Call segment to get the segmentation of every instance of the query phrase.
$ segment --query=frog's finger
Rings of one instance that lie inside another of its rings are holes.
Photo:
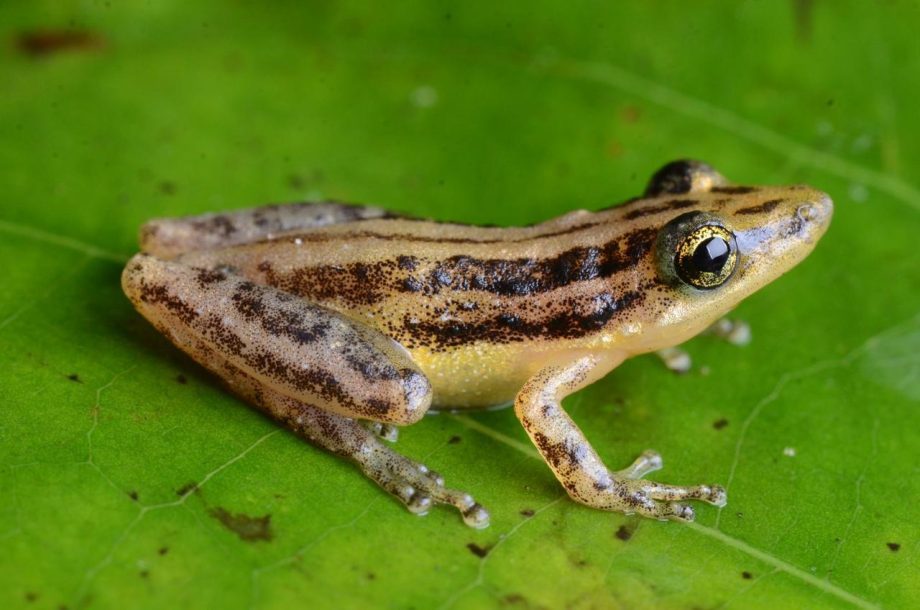
[[[614,477],[625,479],[639,479],[652,472],[659,470],[663,467],[663,461],[660,454],[652,450],[646,450],[628,467],[614,473]]]

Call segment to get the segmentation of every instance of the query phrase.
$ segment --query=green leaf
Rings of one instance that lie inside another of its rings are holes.
[[[920,402],[920,197],[915,170],[920,164],[920,59],[916,45],[917,3],[632,3],[622,7],[448,3],[280,4],[267,11],[252,3],[162,1],[158,3],[4,3],[0,10],[2,92],[0,99],[0,388],[0,608],[277,608],[300,607],[718,608],[915,607],[920,603],[917,457]],[[503,224],[531,223],[581,207],[596,209],[640,193],[649,174],[668,159],[702,157],[739,183],[809,183],[835,196],[834,225],[808,261],[740,306],[736,314],[753,325],[754,343],[741,349],[700,337],[688,346],[697,366],[688,376],[673,376],[652,358],[633,359],[565,404],[611,467],[622,467],[649,446],[662,451],[667,483],[721,482],[730,488],[727,508],[700,507],[697,524],[662,523],[590,510],[567,499],[509,411],[433,416],[403,432],[398,449],[439,469],[451,484],[474,493],[493,513],[490,529],[470,531],[450,509],[413,517],[349,465],[307,445],[229,395],[136,314],[119,289],[119,274],[144,219],[304,198],[336,197],[444,219]]]

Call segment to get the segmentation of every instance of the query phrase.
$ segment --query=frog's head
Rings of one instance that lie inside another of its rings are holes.
[[[743,299],[788,271],[806,257],[829,226],[833,210],[832,200],[824,193],[802,185],[782,187],[753,187],[729,185],[722,176],[704,164],[692,161],[679,161],[667,165],[653,177],[639,209],[655,211],[657,236],[646,256],[645,270],[656,278],[636,321],[642,330],[635,338],[635,351],[646,351],[677,344],[693,336],[723,316]]]

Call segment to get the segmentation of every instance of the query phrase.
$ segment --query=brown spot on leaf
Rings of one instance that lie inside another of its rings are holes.
[[[16,48],[23,54],[35,58],[45,57],[59,53],[68,52],[89,51],[102,48],[105,42],[101,36],[93,32],[69,29],[46,29],[20,32],[16,38]]]
[[[187,379],[183,374],[178,374],[175,379],[177,383],[184,385],[187,384],[188,380]]]
[[[470,552],[480,558],[483,558],[487,556],[491,549],[491,546],[480,546],[473,542],[471,542],[466,545]]]
[[[274,537],[271,529],[271,515],[269,514],[259,517],[254,517],[241,513],[233,514],[220,506],[210,510],[210,514],[228,529],[237,534],[239,538],[247,542],[268,541]]]
[[[726,418],[721,418],[713,422],[713,429],[720,430],[728,426],[729,422]]]
[[[741,574],[742,578],[748,580],[752,579],[753,577],[752,573],[748,571],[743,571]]]
[[[177,190],[177,185],[173,182],[168,180],[164,180],[159,183],[158,187],[160,192],[165,195],[170,196],[174,195]]]
[[[128,496],[129,496],[131,500],[136,501],[139,499],[139,495],[137,491],[136,490],[132,490],[128,492]]]
[[[462,439],[460,436],[454,435],[453,437],[452,435],[448,441],[448,444],[456,444],[460,443]]]
[[[889,542],[885,544],[892,552],[896,552],[900,550],[901,546],[900,543],[894,542]]]
[[[535,515],[535,511],[533,509],[527,508],[526,509],[522,509],[520,512],[521,515],[527,518],[531,518]]]
[[[76,383],[83,383],[82,379],[80,377],[77,373],[73,373],[67,376],[68,381],[69,380]]]
[[[158,548],[158,554],[162,556],[167,554],[169,552],[169,548],[165,546]]]
[[[24,597],[26,601],[31,603],[37,601],[38,597],[39,599],[39,594],[35,592],[26,592]]]

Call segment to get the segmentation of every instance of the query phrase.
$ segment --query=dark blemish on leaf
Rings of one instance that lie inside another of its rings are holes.
[[[623,121],[627,123],[636,123],[641,118],[642,112],[640,107],[633,105],[627,105],[621,109],[620,116]]]
[[[185,484],[176,490],[176,494],[181,497],[197,491],[198,487],[197,483],[192,481]]]
[[[147,570],[142,570],[138,573],[141,578],[145,578],[145,579],[149,577],[149,571]]]
[[[303,189],[306,183],[304,179],[301,175],[297,174],[290,174],[287,178],[287,183],[289,187],[295,190],[299,190]]]
[[[49,29],[45,30],[26,31],[19,33],[16,39],[17,49],[23,54],[35,58],[44,57],[63,52],[69,52],[88,51],[98,49],[104,46],[104,39],[98,34],[86,31],[61,29],[60,30]]]
[[[30,603],[37,601],[39,594],[34,592],[26,592],[25,595],[25,600]]]
[[[720,430],[728,426],[729,422],[726,418],[722,418],[717,420],[713,423],[713,428],[717,430]]]
[[[187,378],[182,374],[178,374],[175,379],[178,384],[184,385],[188,383],[188,382]]]
[[[68,381],[69,380],[76,383],[83,383],[82,379],[80,377],[77,373],[73,373],[67,376]]]
[[[835,103],[835,100],[832,98],[827,100],[826,104],[828,107],[832,107]]]
[[[529,607],[527,600],[523,595],[516,593],[511,593],[502,597],[500,601],[501,605],[522,605],[526,607]]]
[[[132,490],[128,492],[128,496],[129,496],[131,500],[136,501],[139,499],[139,495],[137,491],[136,490]]]
[[[233,514],[220,506],[209,511],[212,516],[228,529],[237,534],[239,538],[247,542],[262,541],[269,541],[274,537],[271,528],[271,515],[269,514],[259,517],[254,517],[241,513]]]
[[[173,181],[164,180],[159,183],[158,187],[160,192],[165,195],[170,196],[174,195],[177,190],[177,186]]]
[[[158,548],[158,554],[162,556],[166,555],[169,551],[169,548],[165,546]]]
[[[809,42],[812,36],[813,26],[814,4],[814,0],[793,0],[793,6],[796,30],[796,33],[800,42],[805,43]]]
[[[456,444],[460,443],[463,439],[459,436],[455,435],[453,437],[452,435],[448,441],[448,444]]]
[[[743,571],[741,574],[742,578],[748,580],[752,579],[753,577],[752,573],[748,571]]]
[[[476,543],[471,542],[466,545],[469,550],[475,555],[480,558],[483,558],[487,556],[491,549],[490,546],[483,547],[476,544]]]
[[[901,547],[900,543],[894,542],[889,542],[885,545],[893,552],[898,552]]]
[[[535,515],[535,511],[534,509],[526,508],[527,509],[522,509],[520,512],[521,515],[527,518],[531,518]]]
[[[629,528],[625,525],[620,525],[615,533],[615,537],[624,542],[630,540],[634,532],[634,528]]]
[[[376,574],[372,572],[368,572],[366,575],[366,577],[367,579],[372,581],[376,579]]]

